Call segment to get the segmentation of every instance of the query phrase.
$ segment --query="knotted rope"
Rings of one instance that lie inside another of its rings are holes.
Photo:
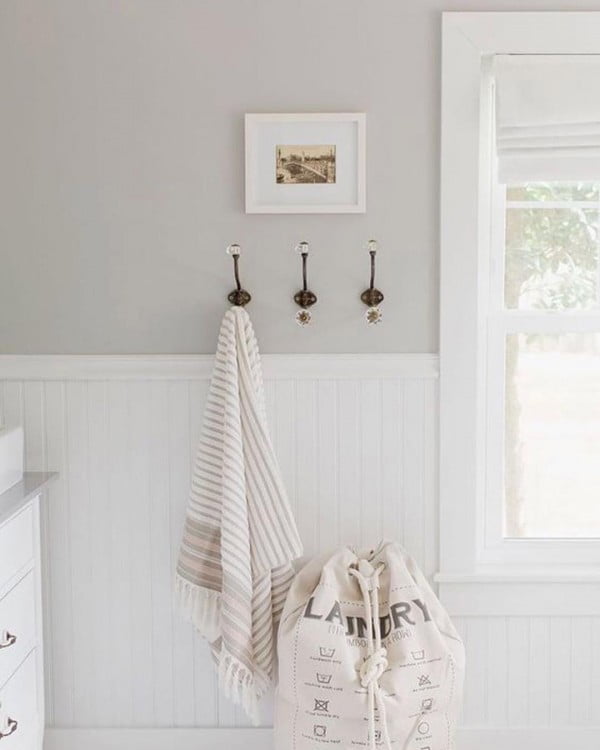
[[[355,577],[359,585],[364,602],[367,625],[367,642],[368,654],[361,665],[359,672],[361,683],[368,691],[368,706],[369,740],[370,750],[376,750],[375,710],[379,713],[382,736],[386,750],[391,750],[391,744],[387,725],[386,710],[379,682],[388,665],[386,649],[381,645],[381,632],[379,616],[379,577],[385,566],[381,562],[374,568],[368,560],[361,559],[358,564],[358,568],[350,568],[350,574]]]

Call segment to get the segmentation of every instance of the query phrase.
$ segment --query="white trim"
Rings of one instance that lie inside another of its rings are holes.
[[[518,616],[557,617],[561,616],[582,617],[600,616],[600,571],[597,566],[582,567],[566,566],[566,559],[555,561],[555,567],[520,567],[492,567],[481,573],[438,573],[433,577],[438,586],[438,595],[451,616],[462,617],[495,617]]]
[[[500,575],[482,582],[472,581],[439,584],[439,596],[449,614],[454,617],[565,617],[600,617],[600,580],[590,581],[564,580],[563,582],[538,580],[534,582],[516,577],[509,581],[510,574],[505,574],[502,581]]]
[[[440,563],[442,571],[471,571],[476,567],[475,544],[477,536],[476,498],[481,495],[482,478],[474,469],[482,464],[477,460],[481,411],[477,408],[481,374],[478,359],[478,342],[482,336],[478,329],[479,259],[479,136],[479,93],[481,82],[481,51],[466,37],[460,22],[463,15],[443,14],[442,76],[441,191],[440,380]]]
[[[532,332],[543,334],[551,334],[588,332],[597,333],[600,328],[600,313],[595,310],[588,312],[575,311],[553,312],[543,314],[527,311],[512,310],[490,317],[490,323],[498,328],[497,336],[501,339],[507,334],[513,333]]]
[[[191,380],[211,378],[213,355],[0,355],[0,380],[153,380],[158,379]],[[398,378],[433,379],[438,377],[438,356],[434,354],[268,354],[262,355],[263,372],[266,379],[333,379]]]
[[[575,11],[519,12],[443,12],[443,27],[448,30],[453,29],[480,54],[597,54],[599,50],[598,42],[600,31],[600,11]]]
[[[600,52],[600,12],[508,12],[462,13],[443,13],[441,199],[440,414],[440,568],[443,574],[473,574],[508,560],[525,566],[541,562],[589,565],[600,560],[600,543],[588,540],[502,540],[501,545],[484,530],[494,528],[493,519],[485,516],[499,511],[487,495],[486,473],[496,460],[498,448],[486,441],[486,422],[496,422],[502,405],[497,389],[494,397],[486,399],[487,376],[500,368],[497,351],[488,369],[486,322],[490,279],[498,278],[498,274],[490,274],[490,233],[494,196],[489,179],[492,173],[490,139],[491,97],[484,73],[487,56],[499,53],[566,53],[570,54]],[[548,316],[544,323],[548,330],[587,330],[595,325],[590,315]],[[520,326],[533,318],[517,314],[504,317],[503,327]]]
[[[434,581],[440,585],[453,584],[487,585],[493,583],[524,584],[534,583],[545,584],[586,583],[600,584],[600,570],[596,568],[562,568],[554,570],[540,570],[528,569],[508,570],[504,567],[495,570],[491,569],[483,573],[465,574],[447,574],[439,573],[434,576]]]
[[[259,729],[179,728],[105,729],[61,729],[47,728],[44,741],[44,750],[267,750],[273,746],[271,728]]]
[[[34,571],[35,595],[36,641],[35,657],[36,661],[36,688],[37,708],[36,745],[39,746],[43,742],[46,713],[44,639],[44,617],[42,584],[43,586],[41,521],[40,500],[40,494],[32,499],[33,517],[33,524],[35,564]]]
[[[46,729],[44,750],[270,750],[273,746],[271,729],[54,729]],[[458,729],[457,746],[462,750],[562,750],[569,747],[593,748],[600,746],[600,727],[576,727],[537,728],[469,727]]]
[[[551,201],[535,200],[522,200],[518,201],[510,200],[506,200],[505,205],[507,209],[538,209],[542,210],[563,209],[567,209],[588,208],[598,210],[598,200],[583,201],[583,200],[576,201],[560,200]]]

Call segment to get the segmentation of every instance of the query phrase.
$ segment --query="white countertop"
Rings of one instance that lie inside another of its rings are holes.
[[[17,483],[0,495],[0,524],[19,511],[27,502],[40,493],[46,485],[59,475],[55,472],[25,472],[21,481]]]

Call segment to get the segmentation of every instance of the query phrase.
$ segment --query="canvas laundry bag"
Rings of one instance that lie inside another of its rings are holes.
[[[285,605],[278,634],[279,676],[275,712],[275,750],[323,750],[327,747],[411,750],[450,750],[453,746],[454,730],[460,709],[464,671],[464,647],[448,615],[412,558],[396,543],[385,543],[363,555],[348,547],[309,562],[295,578]]]

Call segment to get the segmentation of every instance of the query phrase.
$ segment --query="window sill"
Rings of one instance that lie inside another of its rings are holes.
[[[596,567],[580,568],[535,571],[537,570],[499,570],[471,573],[437,573],[434,577],[434,581],[439,584],[484,584],[507,583],[525,584],[530,583],[600,583],[600,568]]]
[[[489,571],[472,574],[450,574],[438,573],[434,579],[438,586],[440,599],[450,614],[459,617],[509,617],[513,616],[538,617],[600,617],[600,569],[573,569],[550,571]]]

